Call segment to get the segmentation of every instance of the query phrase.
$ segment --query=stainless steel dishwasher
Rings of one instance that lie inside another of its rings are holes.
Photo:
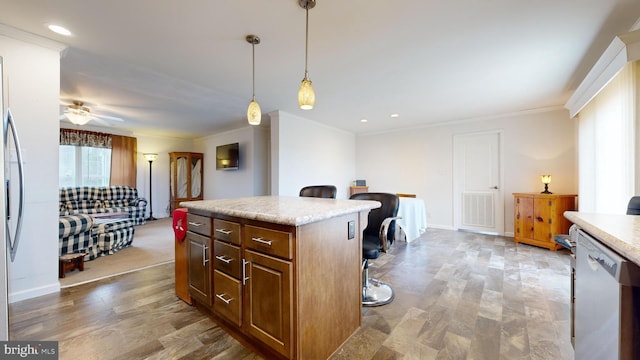
[[[638,313],[634,301],[640,304],[638,299],[640,280],[640,268],[604,245],[581,229],[576,232],[577,242],[576,251],[575,298],[575,360],[599,359],[640,359],[640,345]]]

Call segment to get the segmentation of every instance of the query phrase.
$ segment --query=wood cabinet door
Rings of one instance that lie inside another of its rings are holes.
[[[211,239],[191,232],[187,232],[188,255],[189,261],[188,267],[189,291],[192,297],[204,305],[212,306],[211,297]]]
[[[517,237],[529,239],[533,238],[534,234],[534,228],[533,209],[534,207],[533,198],[529,197],[516,197],[514,206],[515,212],[515,216],[514,220],[515,226],[515,236]]]
[[[245,308],[244,315],[247,327],[246,331],[251,335],[286,357],[291,359],[292,353],[293,325],[293,284],[292,263],[261,254],[250,250],[245,250],[245,257],[247,263],[247,279],[245,287]]]
[[[552,208],[553,200],[542,198],[536,198],[534,201],[534,239],[541,241],[553,241],[550,228],[551,224]]]

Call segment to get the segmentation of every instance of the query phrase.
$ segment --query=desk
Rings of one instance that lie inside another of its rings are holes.
[[[397,221],[406,235],[407,242],[414,240],[424,233],[427,227],[424,199],[400,197],[400,203],[397,215],[403,218]]]

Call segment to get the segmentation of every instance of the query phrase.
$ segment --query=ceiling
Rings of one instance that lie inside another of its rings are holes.
[[[305,33],[305,13],[296,0],[186,0],[180,1],[132,0],[0,0],[0,22],[68,45],[61,58],[61,99],[85,101],[95,113],[124,118],[125,122],[112,124],[127,131],[181,138],[192,138],[246,126],[246,109],[252,95],[251,46],[244,37],[254,33],[262,39],[255,49],[256,69],[256,98],[264,113],[280,110],[354,133],[361,134],[561,107],[617,33],[627,32],[640,16],[639,0],[448,0],[365,1],[361,0],[318,0],[315,8],[309,11],[309,76],[317,93],[314,110],[300,110],[297,105],[297,90],[304,75]],[[48,31],[48,24],[60,24],[74,33],[69,38]],[[391,119],[392,112],[401,116]]]

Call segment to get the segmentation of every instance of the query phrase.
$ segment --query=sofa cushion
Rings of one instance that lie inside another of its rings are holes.
[[[126,207],[130,206],[130,200],[104,200],[103,203],[105,208],[119,208]]]
[[[59,239],[67,237],[84,232],[88,231],[93,226],[94,222],[93,218],[86,214],[73,214],[75,215],[59,216]]]
[[[71,188],[66,188],[60,189],[60,202],[74,201],[91,200],[101,200],[101,194],[100,187],[73,187]]]
[[[102,188],[101,200],[124,200],[129,201],[134,200],[138,198],[138,193],[136,188],[125,186],[109,186],[111,187]]]
[[[72,205],[72,210],[81,209],[98,209],[103,208],[103,204],[101,200],[82,200],[78,201],[74,201],[68,202]]]

